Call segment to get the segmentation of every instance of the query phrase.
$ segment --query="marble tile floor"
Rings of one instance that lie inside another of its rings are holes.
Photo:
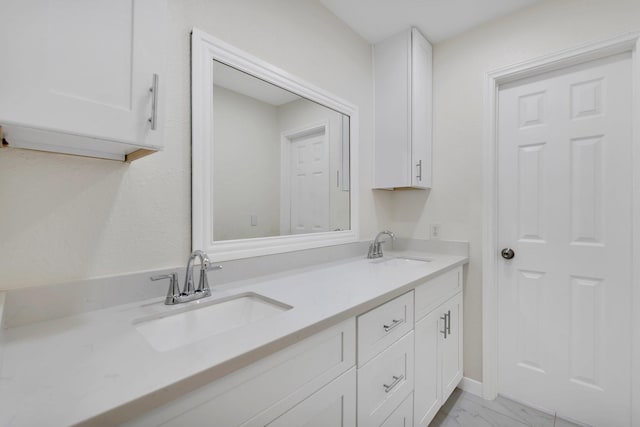
[[[488,401],[469,393],[456,389],[445,404],[436,415],[429,427],[580,427],[579,425],[553,416],[517,403],[500,396],[495,401]]]

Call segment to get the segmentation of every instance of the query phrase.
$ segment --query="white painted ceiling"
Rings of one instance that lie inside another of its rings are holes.
[[[416,27],[433,43],[437,43],[476,26],[542,0],[318,0],[355,31],[372,44],[404,30],[412,26]]]

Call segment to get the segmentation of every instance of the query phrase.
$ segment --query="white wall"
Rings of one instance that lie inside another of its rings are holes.
[[[428,223],[442,224],[442,238],[471,240],[471,258],[465,290],[465,375],[481,380],[481,295],[482,153],[484,76],[487,71],[621,32],[640,29],[640,3],[636,0],[549,0],[434,46],[434,187],[433,191],[371,192],[373,120],[370,46],[319,4],[311,0],[170,0],[172,23],[169,33],[169,69],[166,81],[167,96],[166,150],[129,164],[9,149],[0,152],[0,290],[183,265],[190,250],[190,128],[189,31],[195,26],[288,71],[360,107],[360,237],[371,238],[377,230],[388,227],[402,236],[428,238]]]
[[[442,224],[441,233],[443,239],[461,239],[471,241],[471,260],[465,285],[464,354],[465,376],[480,380],[482,376],[482,318],[481,275],[482,253],[482,150],[485,76],[488,71],[575,46],[589,41],[612,37],[621,33],[640,29],[640,1],[548,0],[521,11],[497,20],[434,46],[434,188],[429,192],[395,192],[391,199],[392,219],[388,227],[403,236],[429,238],[429,224]]]
[[[195,26],[322,88],[360,107],[361,237],[369,238],[388,220],[384,215],[387,195],[374,195],[370,192],[373,124],[371,58],[369,45],[317,2],[310,0],[170,0],[171,27],[168,32],[169,70],[162,80],[167,89],[166,149],[131,164],[9,149],[0,152],[0,290],[183,265],[190,251],[190,31]]]
[[[214,86],[213,108],[214,126],[213,171],[214,241],[258,237],[276,236],[280,234],[280,131],[278,125],[278,107],[218,86]],[[251,226],[251,215],[257,215],[257,226]]]

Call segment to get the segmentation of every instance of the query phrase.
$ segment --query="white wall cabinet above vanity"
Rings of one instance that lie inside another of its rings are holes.
[[[167,14],[167,0],[96,0],[89,2],[64,0],[46,1],[5,0],[2,15],[8,17],[0,27],[0,51],[3,57],[0,72],[0,125],[9,146],[117,160],[133,160],[163,147],[163,82],[165,66],[165,44],[163,39],[166,32]]]
[[[432,187],[432,46],[424,36],[416,29],[411,29],[378,43],[374,47],[375,115],[375,151],[374,188],[381,189],[408,188],[418,188],[423,189]]]

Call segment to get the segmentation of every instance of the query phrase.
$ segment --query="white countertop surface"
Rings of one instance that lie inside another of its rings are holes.
[[[230,284],[219,287],[212,286],[213,296],[204,300],[173,306],[165,306],[162,298],[118,306],[64,318],[0,331],[0,426],[63,426],[81,423],[92,424],[107,424],[123,418],[123,413],[133,414],[152,407],[161,393],[164,401],[177,397],[203,383],[212,381],[352,316],[356,316],[415,287],[419,282],[466,263],[467,257],[430,253],[406,253],[402,255],[431,259],[425,263],[399,263],[362,259],[353,259]],[[205,303],[217,298],[253,292],[294,307],[277,315],[176,349],[163,352],[156,351],[134,327],[134,321],[157,313],[184,309],[187,304]]]

